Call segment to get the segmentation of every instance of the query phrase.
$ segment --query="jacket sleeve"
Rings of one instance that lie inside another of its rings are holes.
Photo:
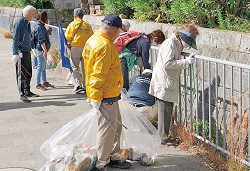
[[[112,55],[110,50],[107,50],[109,45],[103,45],[105,46],[100,48],[101,50],[100,52],[96,52],[94,58],[93,73],[92,73],[89,81],[90,85],[90,90],[91,94],[89,95],[91,100],[95,102],[101,102],[103,98],[103,86],[107,79],[108,75],[112,62]]]
[[[43,31],[41,27],[37,27],[35,31],[35,33],[37,37],[37,39],[40,45],[43,45],[41,44],[45,43],[45,33],[43,33]]]
[[[65,37],[67,41],[68,42],[72,42],[73,38],[73,36],[72,38],[73,34],[74,28],[72,24],[69,24],[67,28],[65,33]]]
[[[185,59],[178,59],[180,58],[179,56],[177,60],[176,57],[177,59],[177,53],[175,53],[179,50],[173,45],[175,44],[169,43],[167,47],[162,47],[165,49],[160,49],[163,51],[158,53],[161,53],[158,55],[162,55],[162,58],[166,58],[166,60],[164,60],[164,65],[166,69],[184,69],[186,65]]]
[[[144,38],[140,39],[142,40],[138,40],[141,41],[141,46],[140,48],[142,60],[144,68],[145,69],[151,69],[151,67],[149,63],[149,55],[150,43],[147,39],[146,42]]]
[[[18,53],[18,47],[19,41],[21,34],[21,28],[20,23],[16,23],[14,26],[13,37],[13,43],[12,45],[13,55],[17,55]]]

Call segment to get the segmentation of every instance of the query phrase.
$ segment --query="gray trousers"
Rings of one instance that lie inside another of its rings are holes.
[[[83,86],[84,88],[85,84],[85,76],[84,65],[84,61],[82,57],[82,54],[83,48],[75,47],[72,46],[71,49],[71,58],[73,73],[73,77],[75,81],[76,85],[75,84],[76,88],[78,86]],[[82,76],[81,77],[80,70],[82,74]]]
[[[161,138],[168,135],[169,133],[170,126],[172,114],[173,108],[173,104],[175,103],[171,102],[165,101],[158,99],[158,132]]]

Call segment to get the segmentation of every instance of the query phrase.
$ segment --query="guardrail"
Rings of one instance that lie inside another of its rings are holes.
[[[217,59],[198,55],[195,55],[196,64],[190,65],[185,69],[183,71],[180,78],[179,99],[179,109],[178,122],[182,123],[185,126],[190,128],[194,136],[221,151],[236,158],[246,165],[250,166],[250,110],[250,66],[243,64]],[[151,64],[152,68],[157,60],[158,47],[151,47]],[[189,56],[189,53],[182,53],[183,58]]]

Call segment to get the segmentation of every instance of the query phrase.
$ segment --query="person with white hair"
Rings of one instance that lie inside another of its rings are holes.
[[[14,25],[13,36],[13,42],[12,47],[13,55],[12,60],[13,62],[16,66],[16,73],[17,85],[19,90],[20,98],[22,101],[26,103],[30,102],[32,101],[27,98],[30,97],[38,97],[39,95],[32,93],[30,89],[30,85],[32,74],[32,67],[31,56],[30,52],[32,47],[31,30],[30,22],[29,22],[34,16],[36,12],[36,8],[30,5],[28,5],[23,9],[23,13],[21,17],[16,21]]]
[[[129,31],[131,25],[130,24],[127,20],[122,19],[122,31],[125,32]]]
[[[118,102],[121,98],[120,93],[123,86],[123,79],[122,75],[121,64],[119,60],[118,53],[113,43],[115,39],[119,36],[122,25],[122,21],[119,16],[112,14],[107,14],[102,21],[102,25],[100,29],[95,31],[95,32],[87,41],[83,51],[84,65],[86,76],[86,93],[91,105],[95,111],[98,111],[97,115],[98,123],[97,159],[96,166],[90,171],[104,171],[107,164],[111,167],[126,169],[131,167],[131,163],[119,160],[111,160],[110,156],[114,155],[120,152],[120,140],[122,129],[122,121]]]

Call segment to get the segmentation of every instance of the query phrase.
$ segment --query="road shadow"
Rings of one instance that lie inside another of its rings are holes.
[[[25,103],[21,101],[19,102],[8,102],[0,103],[0,111],[5,111],[15,109],[21,109],[37,107],[54,106],[72,106],[76,105],[78,101],[82,100],[86,100],[86,94],[67,94],[65,95],[47,95],[34,98],[28,98],[33,101],[29,103]]]

